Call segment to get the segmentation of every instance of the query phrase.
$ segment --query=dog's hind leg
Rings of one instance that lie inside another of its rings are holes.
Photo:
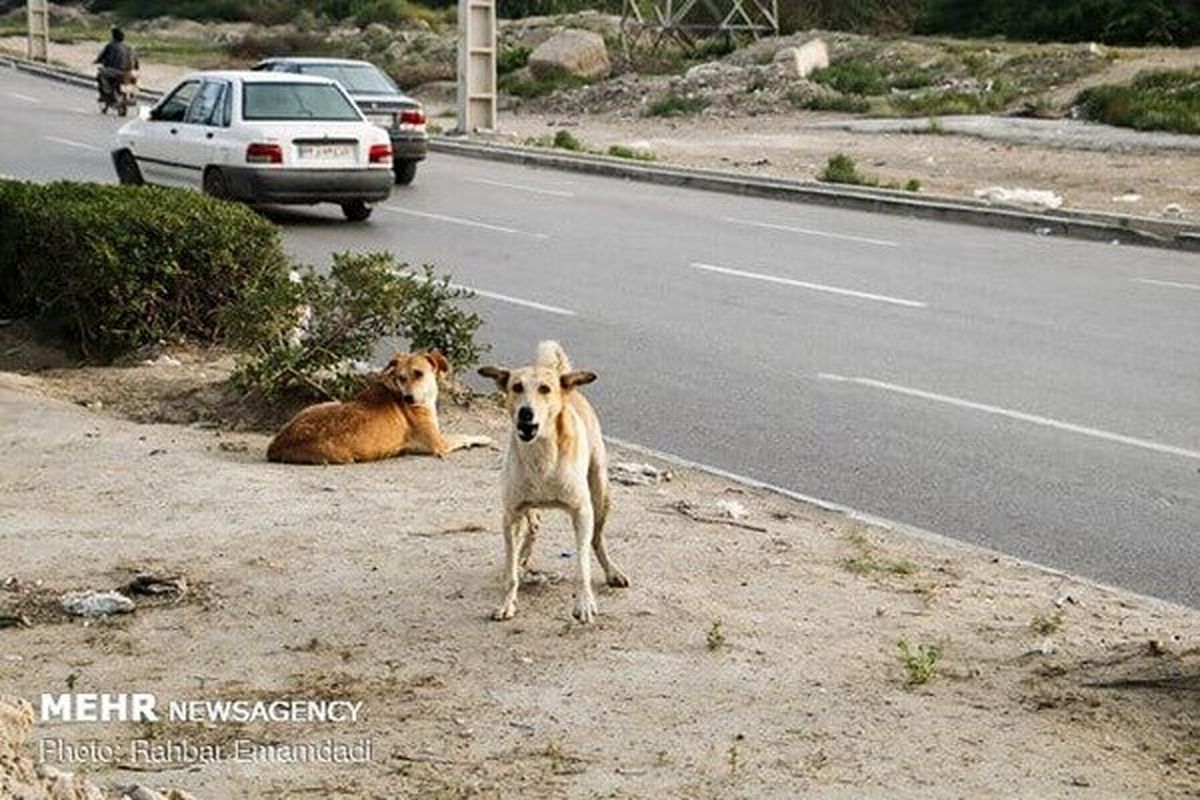
[[[506,509],[503,522],[503,531],[505,542],[505,592],[503,602],[494,612],[492,616],[493,620],[505,620],[510,619],[515,615],[517,594],[519,589],[518,544],[521,516]]]
[[[610,508],[610,498],[608,480],[602,464],[594,462],[589,469],[588,479],[594,512],[594,530],[592,538],[592,546],[598,560],[605,573],[606,581],[609,586],[621,588],[629,586],[629,580],[608,555],[603,531]]]
[[[595,516],[589,499],[571,512],[575,535],[575,543],[578,562],[577,589],[573,613],[576,619],[585,624],[592,622],[596,612],[596,605],[591,583],[591,554],[588,544],[593,538]]]

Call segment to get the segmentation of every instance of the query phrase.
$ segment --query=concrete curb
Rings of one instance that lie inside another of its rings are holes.
[[[898,191],[838,186],[675,166],[637,164],[611,157],[542,150],[437,135],[430,140],[430,150],[455,155],[635,180],[649,183],[835,207],[1080,239],[1200,252],[1200,229],[1154,219],[1072,211],[1059,211],[1047,214],[992,207],[952,198],[938,197],[917,197]]]
[[[12,56],[0,54],[0,63],[26,73],[72,85],[91,89],[95,89],[96,85],[95,77],[69,69],[47,64],[43,64]],[[155,101],[162,96],[162,92],[150,89],[139,88],[137,96],[140,100]]]
[[[930,530],[865,512],[843,504],[808,495],[716,467],[615,437],[605,436],[604,440],[612,446],[636,455],[669,464],[678,468],[690,469],[744,486],[808,505],[879,529],[893,536],[910,539],[943,548],[972,554],[982,558],[1012,564],[1105,593],[1137,597],[1156,607],[1191,612],[1197,610],[1178,602],[1157,597],[1082,576],[1002,552],[986,546],[960,540]]]

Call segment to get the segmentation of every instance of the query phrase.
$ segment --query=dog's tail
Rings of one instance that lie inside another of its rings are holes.
[[[549,367],[562,374],[572,371],[570,360],[562,347],[557,341],[546,340],[539,343],[537,349],[536,363],[540,366]]]

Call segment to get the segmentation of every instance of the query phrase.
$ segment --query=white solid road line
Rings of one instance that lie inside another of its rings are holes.
[[[531,193],[564,198],[572,198],[575,196],[573,192],[549,189],[524,185],[510,183],[481,178],[466,177],[462,180],[469,182],[487,185],[502,188],[512,189]]]
[[[1195,284],[1171,281],[1139,278],[1137,279],[1131,279],[1133,282],[1138,283],[1197,291],[1200,291],[1200,284]]]
[[[43,136],[45,140],[53,142],[74,148],[87,150],[95,152],[103,152],[103,149],[92,145],[68,139],[52,136]]]
[[[37,98],[15,92],[7,92],[8,96],[27,102],[37,104],[42,102]]]
[[[1035,415],[977,402],[863,377],[850,377],[821,372],[818,377],[824,380],[855,384],[1008,418],[1028,423],[1140,448],[1151,451],[1200,461],[1200,452],[1180,447]]]
[[[888,247],[895,247],[900,246],[897,242],[845,234],[802,228],[780,224],[728,217],[724,217],[723,221],[728,223],[751,226],[812,236],[850,241]]]
[[[417,211],[384,204],[381,208],[392,213],[403,214],[471,227],[507,234],[523,236],[538,239],[548,239],[548,234],[532,233],[511,228],[478,221],[429,212]]]
[[[924,302],[864,292],[838,287],[802,281],[776,276],[739,270],[700,262],[693,262],[690,266],[697,269],[733,276],[792,286],[805,289],[914,308],[924,308],[928,306]]]

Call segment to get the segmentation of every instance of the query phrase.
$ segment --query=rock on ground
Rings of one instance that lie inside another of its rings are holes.
[[[28,702],[20,698],[0,696],[0,797],[24,800],[104,800],[104,794],[94,785],[85,779],[50,767],[36,766],[28,754],[26,745],[34,722],[33,708]]]
[[[824,40],[816,39],[795,47],[787,47],[776,52],[773,61],[784,68],[786,75],[799,78],[807,77],[810,73],[817,69],[828,67],[830,62],[828,48]]]
[[[535,48],[530,56],[528,64],[534,75],[539,78],[545,78],[560,74],[589,79],[608,76],[611,66],[603,37],[593,32],[574,29],[567,29],[555,35]]]

